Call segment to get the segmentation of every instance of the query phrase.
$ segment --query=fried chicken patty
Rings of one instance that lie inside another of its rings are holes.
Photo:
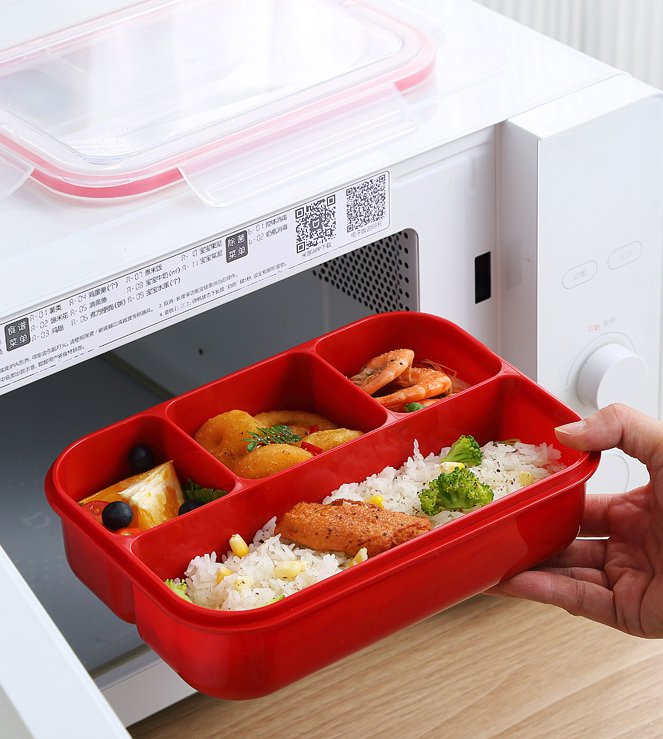
[[[327,504],[301,502],[285,513],[277,524],[275,533],[300,545],[320,551],[342,552],[349,556],[354,556],[360,548],[365,547],[370,557],[424,533],[432,528],[431,522],[426,518],[388,510],[370,503],[340,499]]]

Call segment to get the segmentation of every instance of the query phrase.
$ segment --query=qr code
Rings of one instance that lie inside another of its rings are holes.
[[[296,248],[298,253],[310,248],[326,243],[333,239],[336,234],[336,200],[334,195],[328,196],[308,203],[295,210],[296,230]]]
[[[387,189],[386,174],[383,173],[373,178],[361,182],[346,189],[347,215],[347,232],[350,233],[365,226],[378,222],[386,216],[387,202]]]

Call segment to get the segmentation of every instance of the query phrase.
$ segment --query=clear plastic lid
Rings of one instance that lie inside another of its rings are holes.
[[[206,160],[219,162],[226,155],[302,130],[380,100],[392,91],[403,91],[424,79],[432,69],[437,48],[428,36],[413,25],[360,1],[328,0],[161,0],[139,3],[128,8],[0,52],[0,166],[8,179],[31,176],[56,190],[80,197],[117,197],[151,191],[186,176],[187,167],[200,170]]]

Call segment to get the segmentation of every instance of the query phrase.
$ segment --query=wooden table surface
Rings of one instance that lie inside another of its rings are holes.
[[[230,737],[237,739],[268,737],[339,739],[377,737],[430,738],[537,737],[589,737],[601,739],[615,737],[663,737],[663,640],[636,639],[554,608],[517,600],[479,596],[377,643],[270,696],[247,702],[225,702],[197,694],[129,728],[135,739]]]

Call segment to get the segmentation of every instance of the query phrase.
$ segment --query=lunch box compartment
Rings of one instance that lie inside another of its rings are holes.
[[[294,351],[260,363],[186,394],[168,404],[167,416],[188,434],[193,435],[201,425],[214,416],[233,409],[243,410],[253,415],[263,412],[281,410],[298,410],[311,412],[325,417],[342,427],[364,431],[369,431],[385,423],[388,413],[375,405],[362,391],[342,377],[312,353]]]
[[[223,699],[246,699],[265,695],[402,628],[485,590],[506,576],[534,565],[566,546],[579,532],[586,482],[598,465],[598,454],[575,451],[557,443],[553,427],[579,419],[575,413],[456,326],[434,316],[405,312],[372,316],[211,383],[88,436],[68,447],[53,464],[46,482],[47,498],[62,520],[67,557],[76,575],[121,618],[135,622],[141,637],[195,689]],[[219,558],[228,551],[229,536],[238,533],[249,543],[273,516],[279,517],[299,501],[319,502],[343,483],[359,482],[389,466],[399,468],[417,446],[424,457],[449,445],[462,434],[471,434],[480,443],[518,439],[526,443],[554,445],[562,454],[562,470],[270,605],[245,611],[219,611],[190,604],[165,585],[164,579],[182,577],[192,557],[215,551]],[[254,480],[238,478],[193,439],[193,434],[208,418],[233,408],[253,413],[290,408],[315,412],[343,426],[363,430],[363,435],[272,476]],[[229,490],[228,495],[132,537],[110,533],[76,502],[128,476],[127,451],[138,442],[152,446],[158,463],[173,458],[180,479]],[[348,378],[375,355],[397,347],[413,348],[418,361],[425,358],[453,367],[470,387],[412,413],[390,413]]]
[[[135,474],[130,470],[127,457],[130,449],[139,444],[144,444],[154,452],[155,466],[172,459],[181,485],[189,478],[201,485],[232,491],[238,484],[228,471],[209,457],[196,443],[162,417],[148,413],[128,419],[96,432],[73,444],[52,474],[54,484],[63,494],[48,500],[62,520],[66,556],[76,575],[122,619],[133,622],[133,588],[124,568],[118,563],[128,555],[130,568],[135,558],[127,552],[134,538],[109,531],[77,502]]]
[[[352,376],[359,372],[367,361],[386,352],[402,348],[412,349],[415,354],[415,365],[426,361],[440,364],[450,376],[456,377],[470,385],[475,385],[496,375],[502,370],[502,361],[479,342],[461,329],[448,322],[440,323],[435,316],[412,312],[383,313],[361,320],[320,339],[315,346],[319,355],[346,376]]]
[[[236,483],[235,478],[224,468],[210,459],[192,439],[161,417],[147,414],[133,417],[96,432],[74,444],[57,469],[57,484],[72,501],[79,501],[135,474],[129,467],[128,456],[131,449],[138,445],[145,445],[151,449],[155,458],[155,466],[173,460],[181,484],[192,478],[198,484],[232,491]]]

